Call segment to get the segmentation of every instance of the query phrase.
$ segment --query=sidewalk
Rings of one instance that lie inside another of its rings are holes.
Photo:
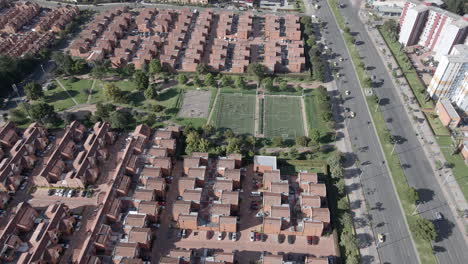
[[[465,231],[464,238],[468,245],[468,238],[466,235],[466,227],[468,221],[460,216],[459,211],[463,211],[468,210],[468,205],[464,196],[459,186],[450,169],[445,169],[442,171],[436,170],[436,160],[445,163],[446,161],[431,129],[418,103],[414,98],[413,92],[404,78],[399,79],[399,85],[388,68],[387,69],[395,87],[399,87],[397,93],[403,103],[406,112],[410,119],[414,116],[423,121],[422,125],[411,122],[413,126],[414,130],[418,132],[418,139],[432,168],[434,175],[439,175],[436,178],[441,188],[451,210],[455,218],[457,224],[461,231]],[[398,65],[382,37],[377,29],[369,27],[366,23],[368,21],[368,17],[363,7],[359,13],[359,17],[366,25],[366,30],[376,47],[386,47],[387,55],[383,53],[381,48],[376,48],[386,65],[389,63],[396,66]],[[408,98],[412,98],[410,101]]]
[[[356,235],[356,237],[361,256],[361,263],[381,263],[377,249],[376,241],[367,216],[369,215],[367,211],[366,200],[361,183],[361,179],[357,172],[358,168],[354,166],[345,169],[344,174],[345,188],[349,199]],[[335,142],[335,145],[340,152],[345,153],[353,153],[346,125],[336,131],[338,133],[342,133],[343,137]],[[337,106],[339,106],[338,98],[332,97],[333,116],[335,120],[339,120],[339,116],[340,114]],[[333,84],[328,90],[330,92],[338,89],[337,88],[334,81]],[[360,188],[349,188],[352,186],[360,186]]]

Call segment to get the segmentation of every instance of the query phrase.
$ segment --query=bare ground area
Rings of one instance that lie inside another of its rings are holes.
[[[192,118],[207,118],[209,113],[209,108],[211,95],[211,91],[193,90],[189,90],[184,94],[182,107],[179,113],[179,117]]]

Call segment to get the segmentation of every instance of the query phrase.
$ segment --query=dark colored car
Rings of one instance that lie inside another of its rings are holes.
[[[307,236],[307,241],[309,245],[317,245],[319,241],[319,237],[315,236]]]
[[[213,236],[214,234],[214,232],[210,230],[211,231],[207,231],[206,234],[206,239],[210,240]]]
[[[255,241],[260,241],[261,239],[261,234],[257,232],[255,232]]]
[[[281,234],[278,234],[278,235],[277,239],[279,244],[282,244],[285,240],[285,235]]]
[[[290,244],[294,244],[295,240],[296,239],[294,235],[288,235],[288,243]]]

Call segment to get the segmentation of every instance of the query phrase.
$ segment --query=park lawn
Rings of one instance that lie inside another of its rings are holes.
[[[264,133],[266,137],[273,137],[294,138],[300,136],[304,136],[304,126],[302,116],[300,97],[287,97],[265,96],[265,104],[264,109],[265,113],[264,128]]]
[[[451,169],[464,195],[466,200],[468,197],[468,181],[466,175],[467,167],[464,160],[460,154],[456,154],[452,155],[453,143],[452,139],[448,136],[436,136],[436,140],[439,145],[444,156],[447,161],[453,165]]]
[[[254,134],[255,110],[255,103],[256,97],[252,95],[226,94],[222,92],[218,98],[211,121],[216,128],[220,129],[227,128],[231,129],[234,133],[245,134]]]
[[[86,103],[88,98],[88,94],[85,90],[89,90],[92,86],[93,81],[91,80],[85,79],[81,79],[75,82],[71,82],[70,79],[61,79],[60,81],[65,87],[68,91],[73,97],[78,104],[82,104]]]
[[[44,99],[46,103],[50,104],[54,107],[56,111],[62,111],[67,109],[73,106],[75,106],[75,104],[71,98],[67,93],[67,92],[62,89],[61,86],[58,85],[56,81],[53,82],[55,88],[53,89],[48,90],[44,91]]]
[[[321,173],[325,173],[326,171],[326,162],[321,159],[307,160],[296,160],[282,159],[278,159],[278,167],[281,171],[282,174],[289,175],[294,175],[302,171]]]
[[[311,95],[304,97],[305,108],[306,112],[306,119],[308,123],[308,127],[310,132],[312,128],[316,129],[321,132],[321,135],[325,135],[330,132],[328,124],[325,121],[324,122],[320,116],[321,112],[320,107],[319,108],[320,103],[318,99],[316,90],[314,88]]]

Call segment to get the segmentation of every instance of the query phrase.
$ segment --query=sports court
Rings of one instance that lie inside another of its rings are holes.
[[[283,96],[265,96],[265,106],[264,129],[266,137],[277,137],[277,136],[290,139],[299,136],[304,136],[304,127],[301,106],[301,97]]]
[[[255,110],[255,96],[253,95],[234,94],[226,93],[220,93],[212,120],[213,125],[217,128],[230,128],[233,132],[241,134],[253,134],[255,125],[254,126],[255,118],[254,120]]]

